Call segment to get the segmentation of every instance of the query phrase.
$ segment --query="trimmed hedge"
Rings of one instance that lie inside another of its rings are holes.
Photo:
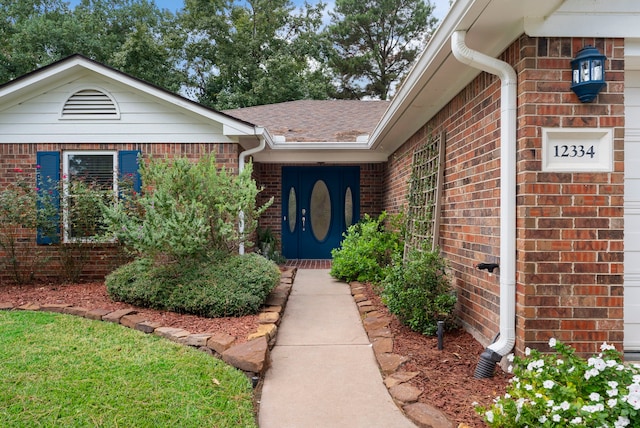
[[[138,306],[208,317],[240,316],[257,313],[271,291],[278,285],[280,278],[279,268],[272,262],[257,254],[231,255],[219,261],[205,261],[180,264],[176,263],[163,265],[154,264],[150,259],[138,259],[116,270],[105,278],[108,294],[115,300]]]

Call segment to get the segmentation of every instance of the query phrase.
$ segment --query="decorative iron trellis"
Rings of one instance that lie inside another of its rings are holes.
[[[417,148],[413,154],[412,167],[412,172],[409,184],[408,203],[406,223],[405,256],[411,249],[420,250],[429,248],[433,251],[438,245],[438,233],[440,220],[441,202],[441,192],[444,169],[444,132],[436,136],[429,135],[427,143]]]

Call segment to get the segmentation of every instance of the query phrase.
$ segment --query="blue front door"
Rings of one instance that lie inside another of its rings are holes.
[[[292,259],[329,259],[333,248],[339,247],[343,233],[349,225],[353,224],[359,220],[359,167],[317,167],[308,166],[304,167],[282,167],[282,251],[285,258]]]

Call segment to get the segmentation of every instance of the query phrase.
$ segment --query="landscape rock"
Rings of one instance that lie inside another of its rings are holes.
[[[141,323],[147,320],[146,319],[146,318],[140,315],[134,314],[128,314],[130,315],[125,315],[120,318],[120,324],[126,327],[133,329],[135,329],[137,324]]]
[[[280,319],[280,315],[276,312],[261,312],[258,316],[258,322],[261,324],[274,324],[278,323]]]
[[[387,353],[381,354],[375,354],[381,370],[386,376],[398,370],[398,368],[408,361],[408,358],[397,354]]]
[[[173,341],[178,342],[184,343],[183,339],[190,335],[190,333],[184,329],[169,327],[160,327],[155,329],[153,333],[158,336],[166,338]]]
[[[30,302],[28,303],[27,303],[18,307],[17,309],[22,310],[26,310],[37,311],[40,309],[40,305]]]
[[[276,335],[277,331],[277,326],[274,324],[260,324],[256,332],[248,336],[248,340],[252,340],[264,336],[268,340],[272,339]]]
[[[377,330],[388,326],[391,320],[387,317],[377,316],[369,314],[363,321],[363,326],[367,332]]]
[[[402,403],[413,403],[417,401],[419,397],[422,393],[422,390],[414,386],[407,383],[402,383],[389,388],[389,392],[393,398],[393,399]]]
[[[195,334],[191,334],[185,337],[185,344],[190,346],[199,347],[203,347],[207,345],[207,342],[211,335],[210,333],[197,333]]]
[[[70,307],[66,307],[63,311],[63,313],[71,315],[85,317],[85,316],[89,310],[89,309],[83,307],[75,306],[68,306]]]
[[[218,332],[212,334],[210,338],[207,341],[207,347],[213,350],[219,354],[221,354],[225,351],[230,348],[232,344],[236,341],[235,337],[225,333]]]
[[[143,321],[136,324],[135,327],[136,330],[141,331],[148,334],[153,333],[157,328],[161,327],[161,324],[157,323],[158,322],[147,321]]]
[[[121,318],[126,315],[132,314],[136,313],[136,310],[131,308],[126,308],[128,309],[122,309],[111,312],[107,314],[102,317],[102,320],[108,322],[119,323]]]
[[[384,382],[388,389],[394,386],[402,383],[407,382],[417,376],[420,372],[413,372],[400,371],[393,373],[385,378]]]
[[[386,337],[375,337],[371,339],[371,340],[375,354],[393,353],[393,339]]]
[[[409,404],[403,407],[406,415],[420,428],[454,428],[454,426],[443,413],[434,407],[424,403],[417,402],[415,403]]]
[[[60,313],[64,313],[64,309],[71,306],[70,304],[44,304],[40,306],[40,311],[49,312]]]
[[[8,302],[0,302],[0,310],[12,310],[14,307],[12,303]]]
[[[91,319],[94,320],[102,320],[102,317],[108,314],[113,311],[107,309],[103,309],[97,308],[99,309],[94,309],[89,311],[85,314],[85,318]]]
[[[269,349],[267,340],[265,336],[231,347],[222,353],[222,359],[227,363],[241,370],[258,374],[262,374],[266,367],[266,363]]]

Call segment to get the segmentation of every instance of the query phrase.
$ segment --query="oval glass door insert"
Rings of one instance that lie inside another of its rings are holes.
[[[319,241],[323,241],[327,236],[331,222],[331,205],[330,194],[326,183],[322,180],[318,180],[312,189],[310,207],[310,219],[314,237]]]
[[[347,187],[345,194],[345,203],[344,210],[345,222],[345,226],[348,227],[353,224],[353,198],[351,188]]]
[[[288,201],[288,226],[291,234],[295,231],[297,218],[297,201],[295,189],[291,187],[289,192]]]

